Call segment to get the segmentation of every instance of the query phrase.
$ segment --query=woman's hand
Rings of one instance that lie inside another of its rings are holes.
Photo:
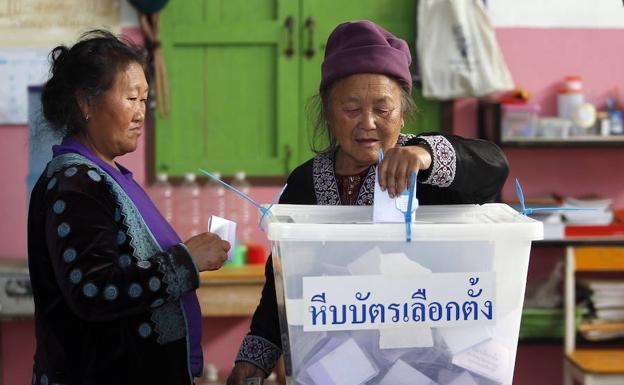
[[[206,232],[192,237],[184,243],[189,250],[195,260],[199,271],[216,270],[220,268],[227,259],[227,253],[231,246],[229,242],[221,240],[220,237],[212,233]]]
[[[265,377],[265,373],[261,369],[254,365],[248,362],[238,361],[234,366],[227,380],[226,385],[245,385],[245,379],[256,377],[262,379],[261,383],[263,382]]]
[[[379,166],[379,180],[380,186],[383,191],[387,190],[390,197],[394,198],[398,196],[409,187],[412,172],[422,170],[427,170],[431,166],[432,158],[430,151],[425,145],[416,145],[414,146],[407,146],[391,148],[385,153],[382,161]]]

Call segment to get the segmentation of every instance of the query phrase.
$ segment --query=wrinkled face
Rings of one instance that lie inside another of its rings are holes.
[[[112,87],[96,99],[87,109],[88,119],[86,133],[90,140],[97,148],[99,153],[112,160],[114,158],[135,150],[144,125],[148,87],[143,69],[139,63],[131,62],[117,74]]]
[[[401,89],[395,81],[385,75],[373,74],[355,74],[340,80],[334,84],[330,94],[329,117],[328,121],[331,132],[335,138],[346,161],[351,162],[354,167],[366,167],[377,162],[379,147],[383,148],[384,152],[395,146],[399,134],[403,124],[403,118],[401,102]]]

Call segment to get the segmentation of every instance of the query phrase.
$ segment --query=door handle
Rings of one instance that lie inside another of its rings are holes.
[[[313,58],[315,54],[314,43],[314,36],[315,22],[314,18],[310,16],[311,17],[308,17],[305,23],[305,27],[307,28],[308,32],[308,47],[305,52],[305,56],[309,59]]]
[[[285,21],[285,24],[284,24],[287,29],[287,47],[284,52],[287,58],[293,57],[294,53],[293,37],[294,29],[294,19],[292,16],[288,16]]]

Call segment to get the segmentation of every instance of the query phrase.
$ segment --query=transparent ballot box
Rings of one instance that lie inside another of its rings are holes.
[[[329,206],[275,205],[262,224],[272,243],[273,260],[287,384],[316,385],[349,385],[370,384],[393,385],[510,385],[512,381],[531,243],[543,236],[542,224],[518,213],[505,204],[420,206],[411,227],[411,242],[406,241],[406,225],[402,223],[372,223],[372,206]]]

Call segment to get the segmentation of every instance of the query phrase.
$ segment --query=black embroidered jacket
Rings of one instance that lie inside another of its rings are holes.
[[[28,240],[29,268],[35,303],[35,328],[37,344],[34,360],[33,384],[93,385],[98,384],[192,384],[188,358],[187,331],[179,297],[199,287],[199,275],[192,259],[185,246],[180,243],[162,252],[129,198],[115,181],[97,165],[77,154],[63,154],[53,159],[36,184],[31,195],[28,224]]]

